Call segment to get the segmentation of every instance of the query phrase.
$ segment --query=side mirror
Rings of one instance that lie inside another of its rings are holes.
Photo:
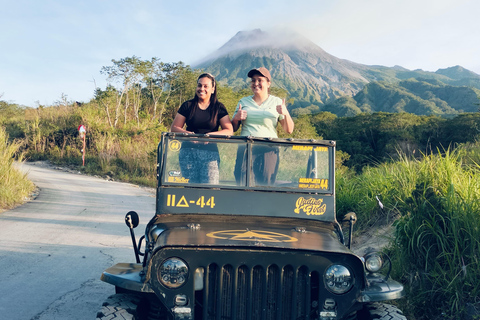
[[[357,219],[357,217],[355,213],[353,212],[348,212],[344,217],[342,221],[342,223],[351,223],[353,226],[356,223]]]
[[[136,228],[139,224],[139,218],[138,214],[134,211],[130,211],[126,214],[125,218],[125,222],[128,228],[132,229]]]

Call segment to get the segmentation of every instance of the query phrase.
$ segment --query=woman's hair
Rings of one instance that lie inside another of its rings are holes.
[[[197,83],[198,85],[198,81],[202,78],[208,78],[212,81],[212,86],[214,89],[213,93],[211,94],[210,101],[209,110],[210,116],[210,120],[212,123],[216,123],[219,109],[219,105],[217,97],[217,90],[216,83],[215,79],[213,75],[209,73],[202,73],[197,79]],[[195,113],[198,107],[198,97],[196,93],[193,99],[194,103],[194,109],[193,107],[190,113],[189,118],[190,119],[191,119]]]

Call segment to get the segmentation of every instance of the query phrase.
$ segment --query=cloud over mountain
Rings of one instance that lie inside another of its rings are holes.
[[[467,83],[480,83],[480,76],[459,66],[440,70],[436,73],[419,70],[412,71],[400,66],[391,67],[377,66],[369,66],[338,58],[328,53],[314,43],[299,34],[289,31],[263,31],[259,29],[248,31],[240,31],[220,48],[193,66],[204,69],[214,74],[220,83],[236,88],[246,88],[248,83],[247,74],[249,70],[263,66],[269,69],[272,75],[273,85],[286,89],[290,97],[294,99],[294,108],[301,108],[311,105],[322,106],[332,102],[341,96],[356,96],[369,82],[382,81],[393,83],[412,78],[419,78],[432,79],[455,85],[459,85],[469,79]]]

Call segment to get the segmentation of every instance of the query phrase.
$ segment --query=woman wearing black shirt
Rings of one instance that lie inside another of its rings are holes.
[[[199,134],[218,135],[233,135],[233,128],[225,106],[217,100],[217,95],[215,79],[210,73],[205,73],[200,75],[197,81],[196,93],[194,98],[183,103],[177,113],[171,127],[171,132],[195,133]],[[219,177],[219,163],[220,161],[216,144],[210,146],[184,142],[180,151],[179,159],[183,177],[188,178],[190,183],[205,183],[214,184],[218,183]],[[221,130],[217,129],[221,126]]]

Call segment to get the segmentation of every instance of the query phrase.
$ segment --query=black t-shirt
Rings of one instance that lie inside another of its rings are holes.
[[[204,134],[210,132],[217,131],[220,125],[220,121],[223,117],[229,115],[225,107],[221,102],[217,102],[218,112],[217,116],[216,123],[212,123],[210,120],[210,108],[213,106],[209,106],[206,110],[199,109],[201,108],[196,108],[195,112],[191,118],[190,117],[191,112],[195,105],[194,100],[190,100],[183,103],[177,112],[186,118],[186,130],[199,134]]]

